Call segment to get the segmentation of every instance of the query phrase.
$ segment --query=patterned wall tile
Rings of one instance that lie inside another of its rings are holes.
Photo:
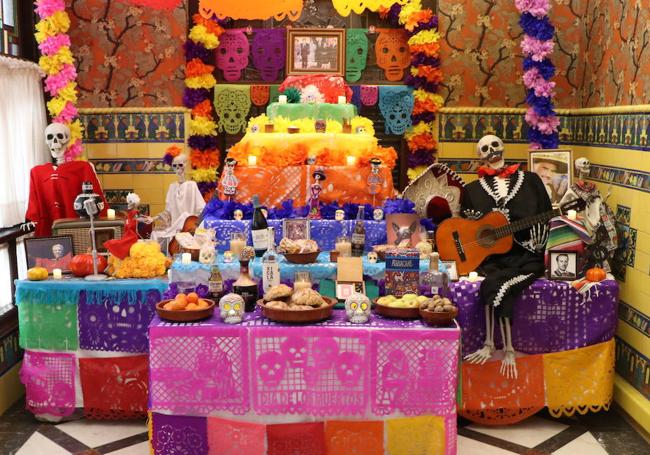
[[[601,182],[634,189],[646,192],[650,192],[650,172],[645,172],[623,168],[604,166],[592,163],[590,172],[589,179]]]
[[[89,143],[170,142],[185,142],[185,115],[184,111],[159,113],[131,112],[81,113],[80,117],[84,127],[84,142]]]
[[[616,337],[616,360],[615,369],[617,373],[627,381],[644,396],[650,400],[650,359],[635,349],[627,343],[618,337]]]
[[[18,330],[13,331],[0,340],[0,376],[11,368],[23,358],[23,351],[19,346]]]
[[[477,173],[478,169],[481,165],[481,161],[477,159],[457,158],[441,158],[437,161],[444,164],[456,173],[467,174]],[[518,160],[505,160],[507,165],[520,164],[522,170],[526,170],[527,166],[527,162]]]
[[[440,117],[439,140],[445,142],[475,142],[485,135],[490,134],[496,135],[508,142],[523,143],[527,143],[528,127],[525,121],[523,114],[493,114],[489,113],[473,114],[453,114],[442,113]]]
[[[171,167],[163,163],[162,159],[91,159],[92,164],[94,165],[98,175],[107,174],[173,174]]]
[[[620,301],[618,311],[618,319],[623,321],[649,338],[650,338],[650,317],[644,314],[622,301]]]

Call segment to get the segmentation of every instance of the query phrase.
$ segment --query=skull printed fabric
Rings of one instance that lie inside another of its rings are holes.
[[[379,107],[385,121],[385,130],[386,134],[403,135],[412,124],[411,115],[413,109],[414,101],[412,89],[401,86],[381,86],[379,92]]]
[[[362,75],[362,72],[366,67],[368,52],[368,39],[365,29],[348,29],[346,35],[346,80],[349,82],[358,82]]]
[[[375,43],[375,53],[377,65],[384,70],[386,79],[393,82],[402,80],[404,76],[404,70],[410,66],[410,54],[408,44],[408,36],[405,30],[399,29],[379,29],[379,35]]]
[[[224,32],[220,37],[220,44],[217,50],[217,67],[223,71],[224,79],[228,81],[236,81],[241,79],[242,72],[248,65],[248,59],[250,46],[244,29],[231,29]]]
[[[236,134],[240,132],[245,132],[247,121],[247,116],[251,107],[250,90],[250,86],[239,86],[219,85],[215,91],[215,109],[219,117],[218,127],[220,132],[224,131],[229,134]]]
[[[285,29],[262,29],[256,30],[252,42],[252,56],[253,66],[259,71],[261,79],[265,81],[275,81],[280,79],[282,69],[284,69],[286,57],[285,40]]]

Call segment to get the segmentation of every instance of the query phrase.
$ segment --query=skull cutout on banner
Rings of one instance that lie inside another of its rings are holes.
[[[231,89],[226,89],[217,93],[215,100],[215,108],[219,117],[219,132],[224,131],[229,134],[236,134],[240,132],[245,132],[247,121],[247,116],[250,109],[250,98],[245,95],[242,91]]]
[[[217,67],[223,71],[225,80],[230,81],[236,81],[241,79],[241,74],[248,64],[248,58],[250,50],[250,46],[244,30],[239,29],[237,30],[226,30],[220,37],[220,44],[217,50]]]
[[[362,71],[366,68],[368,49],[368,38],[364,29],[348,29],[346,36],[346,80],[349,82],[356,82],[361,79]]]
[[[52,158],[54,158],[57,164],[62,164],[64,161],[64,155],[69,142],[71,133],[69,127],[64,124],[55,122],[48,125],[45,130],[46,143],[50,151]]]
[[[239,294],[229,293],[222,297],[219,302],[220,316],[225,323],[230,324],[237,324],[242,322],[244,311],[245,303],[243,299]]]
[[[273,351],[262,353],[258,358],[258,369],[261,380],[264,382],[264,386],[271,387],[278,387],[284,378],[285,368],[285,361],[283,357],[280,353]]]
[[[260,73],[261,79],[265,81],[274,81],[278,79],[281,70],[284,68],[286,56],[285,43],[285,33],[283,29],[270,29],[266,30],[257,30],[252,40],[252,57],[253,65]]]
[[[410,66],[410,56],[408,44],[408,38],[405,30],[395,29],[381,29],[375,44],[375,50],[377,65],[384,70],[386,79],[393,82],[402,80],[404,75],[404,70]]]
[[[370,299],[365,295],[361,293],[352,293],[345,301],[345,309],[347,318],[350,323],[361,324],[368,322],[370,317],[371,305]]]
[[[337,362],[336,373],[339,380],[344,386],[349,387],[355,386],[363,387],[364,376],[362,372],[363,359],[359,354],[351,352],[344,352],[339,355]]]
[[[414,104],[413,96],[410,90],[405,89],[401,90],[384,90],[380,91],[379,108],[385,120],[385,130],[386,134],[403,135],[412,124],[411,115]]]
[[[307,343],[305,339],[301,337],[292,337],[286,339],[282,344],[281,349],[286,361],[288,367],[293,368],[302,368],[306,367],[307,361]]]

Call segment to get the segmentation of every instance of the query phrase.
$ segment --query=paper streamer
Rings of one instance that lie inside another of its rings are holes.
[[[199,13],[207,19],[211,19],[215,16],[221,19],[229,18],[233,19],[264,20],[268,19],[272,17],[279,21],[286,19],[294,21],[301,17],[303,6],[303,0],[287,0],[283,1],[263,0],[200,0],[199,5]]]

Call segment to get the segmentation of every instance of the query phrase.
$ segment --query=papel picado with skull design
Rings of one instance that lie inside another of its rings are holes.
[[[497,318],[504,346],[504,358],[502,362],[501,373],[509,377],[517,377],[517,371],[510,327],[517,297],[544,272],[544,252],[549,232],[547,224],[537,224],[528,229],[515,233],[513,247],[507,253],[490,256],[479,266],[479,272],[485,277],[480,286],[480,299],[485,306],[486,324],[486,336],[483,348],[465,357],[470,362],[483,364],[491,358],[496,348],[494,334]],[[488,134],[477,143],[477,154],[483,164],[479,170],[479,179],[465,186],[461,202],[461,215],[466,218],[478,219],[493,211],[501,212],[510,223],[551,210],[551,202],[540,178],[536,174],[519,169],[519,164],[507,166],[504,157],[505,145],[499,137]]]

